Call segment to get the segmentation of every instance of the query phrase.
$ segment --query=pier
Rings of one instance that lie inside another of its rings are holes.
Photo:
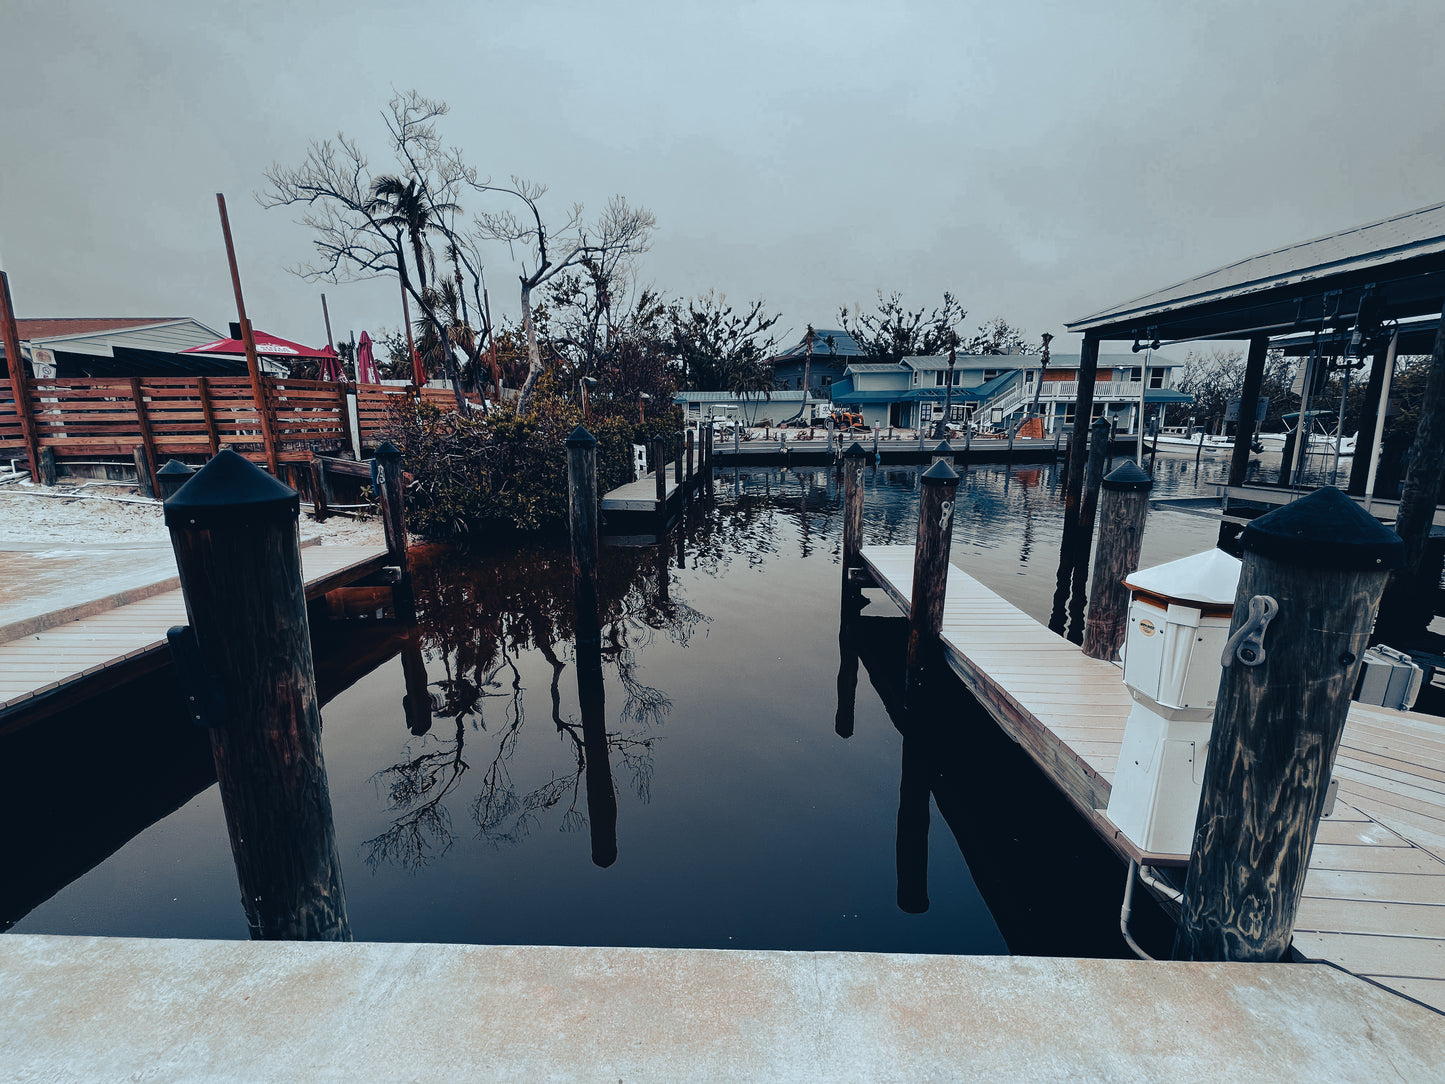
[[[0,552],[0,567],[10,567],[5,596],[0,601],[0,734],[164,665],[170,660],[167,629],[188,622],[170,546],[144,548],[51,546],[41,550]],[[301,549],[307,599],[313,600],[372,575],[391,563],[386,546],[307,546]],[[33,578],[23,570],[38,566],[43,574]]]
[[[1327,962],[1445,1012],[1445,727],[1434,717],[1353,704],[1333,770],[1340,789],[1333,811],[1320,822],[1294,936],[1296,957]],[[1118,666],[1084,656],[1080,650],[956,567],[949,566],[941,636],[946,664],[1123,860],[1163,867],[1186,865],[1189,856],[1140,853],[1103,818],[1131,704]],[[864,546],[860,561],[876,587],[907,613],[911,603],[914,549],[910,546]]]

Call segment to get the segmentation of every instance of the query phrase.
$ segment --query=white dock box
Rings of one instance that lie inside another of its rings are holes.
[[[1190,852],[1221,670],[1221,655],[1228,633],[1241,565],[1240,560],[1216,549],[1131,574],[1124,582],[1131,592],[1124,656],[1124,680],[1134,701],[1126,726],[1107,811],[1108,819],[1142,851],[1158,854],[1186,854]]]
[[[1358,702],[1407,711],[1413,707],[1423,682],[1423,669],[1407,654],[1383,645],[1375,645],[1363,654],[1359,689],[1354,698]]]

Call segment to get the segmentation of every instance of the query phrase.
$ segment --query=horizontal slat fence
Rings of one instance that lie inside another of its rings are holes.
[[[259,462],[266,461],[262,427],[248,377],[148,377],[140,378],[69,378],[33,381],[28,388],[38,448],[51,448],[59,461],[104,457],[129,457],[136,446],[144,446],[156,458],[212,454],[223,444]],[[348,449],[351,431],[346,413],[346,386],[328,381],[265,377],[265,396],[278,458],[292,462]],[[358,421],[362,447],[373,448],[384,440],[391,409],[417,390],[409,386],[356,385]],[[26,459],[24,433],[9,380],[0,379],[0,456]],[[443,409],[454,409],[455,398],[448,389],[424,388],[420,397]]]

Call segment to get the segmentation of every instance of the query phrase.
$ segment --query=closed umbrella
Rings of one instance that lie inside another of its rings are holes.
[[[376,384],[380,382],[374,358],[372,341],[367,332],[363,331],[358,341],[356,361],[357,375],[357,383],[363,383]]]

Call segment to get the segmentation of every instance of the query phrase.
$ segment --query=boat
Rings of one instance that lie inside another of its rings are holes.
[[[1194,452],[1202,450],[1205,454],[1232,454],[1234,440],[1233,436],[1221,436],[1204,433],[1201,440],[1201,430],[1198,426],[1192,429],[1185,427],[1165,427],[1156,437],[1146,436],[1146,447],[1150,447],[1157,443],[1158,447],[1182,450]]]
[[[1326,428],[1322,419],[1335,417],[1333,411],[1309,411],[1310,431],[1306,451],[1312,454],[1321,453],[1334,454],[1337,446],[1340,456],[1353,456],[1356,446],[1357,434],[1341,437],[1338,433],[1338,426],[1333,433]],[[1298,412],[1281,416],[1285,426],[1285,432],[1259,433],[1257,439],[1266,451],[1283,451],[1288,438],[1298,425]],[[1290,424],[1293,419],[1295,426]]]

